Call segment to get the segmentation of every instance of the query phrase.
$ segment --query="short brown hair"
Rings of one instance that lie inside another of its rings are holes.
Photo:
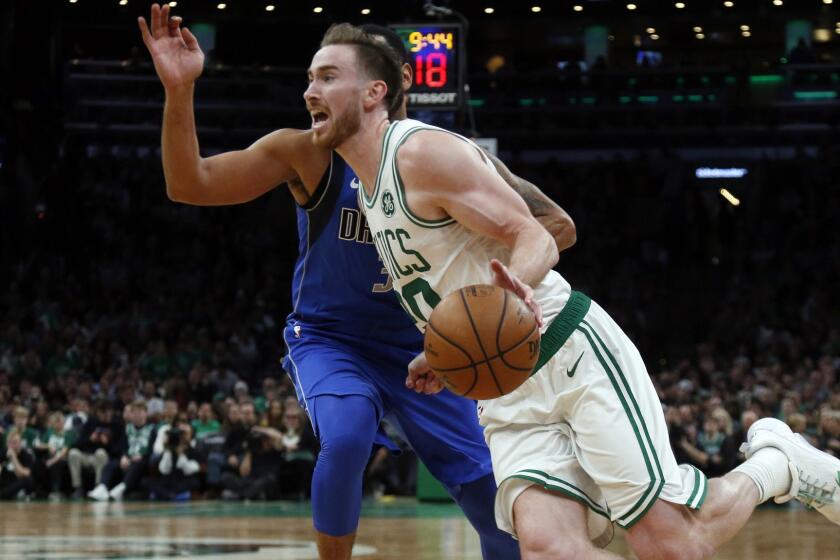
[[[404,95],[402,87],[402,65],[400,55],[388,44],[359,28],[347,23],[334,24],[328,29],[321,42],[321,48],[332,45],[350,45],[355,47],[359,68],[370,78],[384,81],[387,87],[387,92],[384,99],[386,108],[389,115],[402,104]]]
[[[137,399],[130,404],[131,409],[136,410],[142,409],[143,410],[147,410],[147,406],[145,401],[142,399]]]

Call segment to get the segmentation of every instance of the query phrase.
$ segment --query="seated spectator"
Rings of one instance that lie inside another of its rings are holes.
[[[48,427],[50,411],[49,406],[46,400],[40,399],[35,404],[34,410],[30,416],[29,425],[39,437],[47,431]],[[30,443],[34,445],[37,441],[37,438]]]
[[[102,473],[110,458],[120,458],[123,452],[124,436],[124,430],[119,422],[114,421],[112,409],[106,401],[101,401],[96,404],[93,416],[86,422],[68,454],[68,465],[70,472],[74,498],[83,498],[82,479],[82,468],[93,468],[95,487],[101,483]]]
[[[89,403],[87,399],[78,397],[71,400],[71,408],[72,412],[65,419],[64,431],[73,431],[77,435],[79,434],[83,425],[88,421],[89,407]]]
[[[241,442],[242,426],[241,409],[239,405],[231,400],[227,405],[226,410],[225,422],[222,428],[222,432],[225,436],[224,443],[220,450],[211,451],[208,456],[207,465],[207,485],[213,487],[218,487],[221,483],[222,473],[226,470],[233,470],[238,469],[239,463],[238,455],[241,450]]]
[[[48,484],[50,499],[55,500],[62,498],[62,489],[65,485],[68,473],[68,465],[67,460],[68,454],[75,440],[76,434],[71,430],[65,430],[65,418],[63,412],[57,411],[49,415],[48,428],[39,441],[36,448],[45,451],[44,467],[47,473],[48,480],[44,481]]]
[[[147,410],[148,416],[152,422],[157,422],[160,420],[165,407],[165,403],[158,395],[154,381],[150,380],[146,380],[143,384],[143,397],[147,404]]]
[[[126,492],[130,493],[139,488],[141,478],[147,470],[155,434],[155,426],[147,421],[147,407],[144,401],[138,400],[128,406],[128,416],[125,428],[126,450],[120,458],[110,460],[103,471],[100,483],[87,496],[99,501],[106,501],[110,498],[117,501],[121,500]],[[122,480],[119,484],[113,485],[114,480],[121,474]]]
[[[820,422],[819,447],[829,453],[835,456],[840,456],[840,411],[835,411],[829,408],[825,408],[820,411]]]
[[[698,433],[695,441],[683,440],[681,444],[682,449],[687,453],[691,460],[690,462],[699,468],[709,477],[721,476],[728,471],[728,466],[736,463],[736,455],[737,451],[734,446],[728,443],[726,434],[719,429],[719,424],[710,414],[703,423],[703,430]]]
[[[261,427],[249,433],[246,442],[246,450],[240,462],[236,473],[227,472],[222,475],[222,484],[224,488],[222,498],[227,500],[250,499],[257,499],[264,500],[272,497],[277,491],[278,476],[279,466],[283,460],[283,454],[275,448],[270,437],[259,431]]]
[[[283,416],[283,423],[282,430],[276,430],[272,428],[254,428],[254,430],[265,434],[272,438],[275,448],[283,453],[283,461],[280,465],[279,489],[282,495],[302,499],[308,495],[311,484],[311,479],[318,450],[318,444],[309,424],[304,421],[302,408],[296,406],[286,410]]]
[[[251,401],[251,398],[249,394],[249,388],[246,382],[242,381],[237,381],[234,386],[233,393],[234,398],[237,402],[241,404],[247,401]]]
[[[221,428],[219,421],[215,419],[212,408],[209,402],[204,402],[198,408],[198,414],[196,419],[191,422],[191,426],[195,433],[195,439],[200,440],[208,435],[218,433]]]
[[[179,412],[179,407],[177,401],[169,399],[165,401],[163,411],[157,425],[157,432],[153,447],[153,460],[157,460],[162,455],[164,448],[165,435],[175,421]]]
[[[273,400],[269,402],[268,408],[260,423],[260,426],[273,428],[282,431],[284,428],[284,410],[283,401],[279,400]]]
[[[787,419],[787,423],[793,432],[801,434],[811,445],[818,446],[819,444],[817,438],[807,432],[807,419],[804,414],[798,413],[793,413]]]
[[[6,447],[4,455],[5,460],[0,471],[0,500],[19,499],[26,499],[34,490],[34,484],[32,476],[32,472],[35,462],[33,454],[23,446],[21,435],[17,428],[11,428],[6,436]]]
[[[159,476],[148,477],[142,484],[152,500],[168,500],[185,501],[190,499],[192,491],[196,490],[200,484],[199,475],[200,467],[199,458],[193,446],[192,430],[189,424],[183,423],[174,428],[169,430],[165,437],[164,452],[156,466]]]
[[[38,440],[39,434],[37,430],[29,426],[30,413],[27,407],[19,406],[14,409],[13,418],[13,423],[12,428],[15,429],[21,438],[21,442],[24,449],[33,450],[36,442]]]

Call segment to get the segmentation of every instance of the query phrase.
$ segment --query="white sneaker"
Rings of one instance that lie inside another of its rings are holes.
[[[109,493],[110,498],[116,501],[122,500],[126,487],[125,483],[120,483],[112,489]]]
[[[840,525],[840,460],[815,448],[802,436],[794,433],[784,422],[773,418],[764,418],[755,422],[748,431],[747,440],[741,449],[748,458],[759,449],[766,447],[774,447],[783,452],[788,458],[793,482],[789,491],[786,495],[775,497],[776,503],[784,503],[794,498],[818,511],[833,523]]]
[[[87,493],[87,496],[92,499],[98,501],[108,501],[109,495],[107,488],[104,484],[99,484],[91,491]]]

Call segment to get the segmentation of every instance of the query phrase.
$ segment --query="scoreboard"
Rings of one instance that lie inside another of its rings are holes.
[[[462,67],[463,61],[462,30],[459,24],[395,24],[390,27],[401,37],[408,52],[414,75],[412,86],[407,93],[410,109],[458,109],[462,103],[463,87],[463,78]]]

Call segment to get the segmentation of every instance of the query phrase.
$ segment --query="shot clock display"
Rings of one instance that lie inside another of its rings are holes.
[[[401,37],[408,51],[414,74],[414,81],[408,93],[410,108],[438,109],[457,109],[461,103],[462,87],[462,76],[461,67],[463,50],[461,46],[461,26],[456,24],[397,24],[391,26]]]

